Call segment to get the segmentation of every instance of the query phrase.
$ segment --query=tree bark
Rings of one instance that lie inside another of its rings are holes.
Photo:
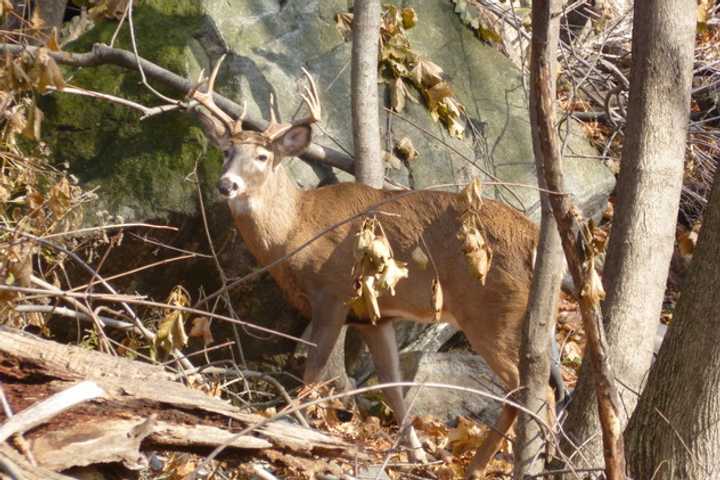
[[[695,22],[695,3],[691,0],[656,0],[635,3],[632,49],[633,59],[626,133],[617,188],[618,193],[612,230],[604,270],[607,297],[603,305],[613,370],[617,372],[623,405],[620,418],[622,429],[632,413],[652,358],[655,334],[660,315],[675,235],[675,228],[682,181],[691,87]],[[596,467],[602,464],[602,447],[597,437],[598,419],[595,407],[594,376],[587,356],[564,430],[576,445],[582,445],[582,467]]]
[[[354,7],[352,38],[352,61],[351,84],[353,137],[355,157],[355,173],[357,181],[378,189],[382,188],[384,179],[384,163],[381,155],[379,125],[378,86],[378,63],[379,31],[381,11],[379,0],[356,0]]]
[[[36,3],[38,14],[43,23],[42,27],[43,31],[49,33],[52,28],[60,29],[62,25],[67,4],[67,0],[41,0]]]
[[[545,418],[554,419],[554,405],[547,404],[551,355],[550,349],[557,311],[557,306],[563,270],[563,251],[547,192],[541,190],[541,230],[527,312],[523,328],[520,358],[520,379],[519,402],[533,412],[546,412]],[[521,414],[518,419],[514,469],[514,478],[519,479],[538,474],[544,469],[545,463],[541,454],[546,438],[541,426],[526,415]],[[542,141],[537,129],[533,129],[533,147],[539,186],[544,189],[546,185],[544,178]],[[559,16],[548,20],[546,46],[558,45],[559,25]],[[556,50],[551,47],[535,53],[544,57],[552,72],[556,72]],[[530,115],[531,125],[538,125],[537,91],[533,90],[530,96]],[[555,75],[549,77],[548,94],[555,99]],[[558,11],[561,6],[561,0],[549,0],[550,11]]]
[[[715,288],[720,284],[720,188],[720,173],[716,173],[714,185],[685,287],[677,304],[671,325],[649,376],[648,382],[628,427],[627,435],[630,457],[629,467],[635,478],[667,479],[671,478],[698,479],[720,478],[720,305]]]
[[[624,447],[619,420],[620,401],[614,384],[615,380],[609,361],[599,302],[602,293],[594,268],[593,248],[590,244],[592,232],[567,193],[563,174],[556,120],[552,59],[547,53],[557,50],[557,35],[550,36],[551,19],[561,14],[560,9],[549,0],[535,0],[532,9],[532,42],[530,70],[530,97],[537,99],[531,105],[531,117],[538,122],[532,126],[536,129],[542,154],[542,170],[548,188],[558,194],[548,195],[557,224],[565,256],[577,290],[584,328],[587,335],[588,355],[597,374],[595,385],[606,465],[606,477],[611,480],[624,479],[625,468]]]
[[[550,365],[552,356],[550,349],[557,311],[557,306],[563,267],[563,254],[557,227],[546,193],[542,192],[541,228],[537,257],[526,317],[523,328],[520,358],[520,387],[518,401],[528,409],[539,414],[544,411],[543,418],[554,419],[554,404],[548,405]],[[514,478],[520,479],[541,473],[545,465],[541,454],[545,444],[546,433],[538,423],[526,415],[521,414],[518,418],[517,434],[515,450]],[[540,168],[541,160],[537,160],[538,168],[538,179],[542,178]]]

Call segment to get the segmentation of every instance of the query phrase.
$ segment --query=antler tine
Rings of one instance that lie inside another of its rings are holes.
[[[241,129],[242,118],[245,116],[245,104],[240,118],[236,121],[219,107],[217,105],[214,100],[213,95],[215,82],[221,65],[227,55],[223,54],[213,69],[207,83],[208,83],[207,92],[200,92],[196,87],[191,93],[191,97],[208,110],[214,116],[224,124],[230,134],[234,133]],[[202,71],[199,80],[199,84],[204,82]]]
[[[293,122],[293,125],[309,125],[313,123],[320,122],[322,111],[316,84],[313,78],[307,70],[303,66],[302,70],[309,84],[304,87],[304,93],[300,95],[310,111],[310,115],[306,117]]]

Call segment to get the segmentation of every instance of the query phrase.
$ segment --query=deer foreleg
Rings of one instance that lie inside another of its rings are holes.
[[[316,346],[308,348],[308,356],[303,377],[305,384],[316,383],[326,379],[330,376],[339,377],[336,381],[338,387],[342,390],[346,390],[352,387],[345,370],[344,353],[344,342],[338,342],[346,320],[347,308],[342,301],[331,301],[327,299],[319,299],[312,303],[312,317],[310,339]]]
[[[387,321],[377,325],[363,325],[357,327],[368,347],[372,357],[380,383],[387,383],[402,382],[402,377],[399,365],[399,357],[395,335],[395,331],[392,322]],[[386,398],[393,410],[394,416],[397,422],[401,427],[407,424],[404,433],[406,442],[410,448],[411,457],[415,460],[423,463],[427,463],[427,458],[415,431],[407,416],[408,411],[404,401],[403,389],[399,385],[383,389]]]

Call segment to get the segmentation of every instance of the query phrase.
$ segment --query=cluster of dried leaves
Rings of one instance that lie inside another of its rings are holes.
[[[391,5],[386,5],[381,18],[380,37],[379,70],[383,79],[389,86],[391,97],[391,108],[397,112],[403,112],[407,100],[419,103],[411,91],[414,90],[420,93],[434,121],[441,121],[452,136],[459,138],[464,136],[465,125],[461,118],[465,109],[455,96],[449,82],[443,78],[443,70],[436,64],[414,51],[405,32],[416,26],[418,19],[415,10],[410,7],[401,8]],[[352,13],[338,13],[336,17],[337,28],[346,39],[350,37]]]
[[[483,227],[479,219],[479,213],[482,207],[482,182],[477,177],[463,190],[463,196],[466,206],[465,210],[460,217],[461,223],[461,229],[457,236],[463,244],[463,250],[473,275],[484,285],[488,271],[490,270],[492,263],[493,251],[486,241],[482,232]]]
[[[25,53],[16,57],[4,57],[0,70],[0,281],[3,285],[30,287],[33,270],[33,256],[43,263],[50,283],[58,284],[57,271],[62,268],[65,256],[49,248],[42,248],[25,235],[40,237],[66,232],[78,226],[82,219],[81,204],[92,196],[83,193],[74,177],[50,165],[48,148],[41,140],[42,113],[36,99],[50,88],[61,90],[64,86],[63,76],[57,65],[48,54],[48,50],[57,49],[57,42],[51,39],[45,47],[38,49],[36,54]],[[19,326],[31,323],[44,327],[42,315],[18,316],[11,305],[23,295],[6,292],[0,297],[0,318]],[[8,5],[3,5],[3,13],[8,14]]]
[[[395,287],[400,280],[408,277],[408,270],[405,263],[394,260],[392,249],[386,236],[377,218],[373,217],[364,219],[360,230],[355,237],[353,252],[355,260],[352,271],[354,282],[355,296],[350,299],[349,304],[354,314],[360,318],[369,318],[373,324],[381,317],[378,298],[385,293],[395,296]]]

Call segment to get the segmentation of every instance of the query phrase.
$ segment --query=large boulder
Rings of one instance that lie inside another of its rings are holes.
[[[303,66],[317,79],[324,111],[322,129],[316,132],[316,141],[327,146],[352,151],[350,104],[350,47],[337,32],[333,15],[348,8],[345,0],[262,1],[228,0],[147,0],[134,7],[134,22],[140,55],[185,77],[196,78],[202,68],[208,71],[224,52],[228,55],[220,72],[217,91],[239,102],[247,100],[248,116],[269,118],[269,95],[274,94],[279,119],[291,119],[302,103],[297,92]],[[47,115],[45,135],[59,163],[66,163],[86,187],[98,187],[99,203],[89,214],[89,221],[95,221],[102,210],[129,220],[165,221],[181,226],[180,232],[163,238],[171,244],[206,249],[195,180],[199,182],[210,218],[210,230],[218,245],[224,244],[219,257],[232,278],[252,270],[252,262],[233,232],[226,207],[221,204],[213,186],[219,176],[221,157],[217,150],[209,146],[194,118],[185,112],[171,112],[141,121],[137,112],[116,104],[67,94],[45,96],[43,107]],[[419,22],[408,34],[415,50],[442,67],[475,128],[463,141],[449,136],[443,126],[433,122],[424,106],[410,103],[400,119],[381,109],[384,138],[394,141],[409,136],[419,153],[417,159],[387,173],[395,180],[416,188],[440,184],[462,184],[479,174],[530,187],[486,187],[485,193],[499,198],[537,218],[538,204],[526,94],[519,71],[496,50],[483,44],[456,18],[451,1],[402,1],[402,5],[415,7]],[[565,148],[565,170],[568,190],[586,211],[593,213],[602,209],[614,180],[578,127],[573,124]],[[141,84],[139,74],[111,66],[67,70],[73,84],[151,105],[164,103]],[[289,326],[293,313],[277,299],[277,290],[266,277],[262,282],[235,292],[233,298],[240,302],[239,313],[248,320],[299,334],[298,325]],[[178,266],[165,266],[163,275],[156,270],[136,278],[133,289],[162,296],[175,282],[210,291],[219,285],[213,261],[204,260]],[[309,188],[334,175],[349,181],[349,175],[292,158],[286,163],[300,184]],[[67,48],[76,51],[88,51],[95,42],[109,43],[118,24],[102,21]],[[129,243],[117,271],[145,263],[140,242]],[[127,26],[123,28],[114,46],[131,49]],[[260,351],[269,352],[267,337],[258,341],[247,337]],[[161,90],[165,94],[180,98],[186,93]]]

